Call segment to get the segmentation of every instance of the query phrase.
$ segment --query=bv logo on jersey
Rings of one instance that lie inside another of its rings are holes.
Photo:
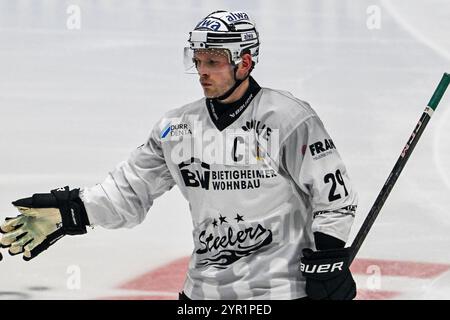
[[[162,129],[161,134],[161,139],[168,137],[166,136],[173,137],[182,136],[187,134],[191,134],[192,136],[192,131],[190,125],[191,124],[185,123],[171,124],[171,122],[170,122]]]
[[[332,153],[332,150],[336,148],[332,140],[333,139],[324,139],[323,141],[319,141],[309,145],[309,149],[314,160],[317,160],[326,156]],[[303,149],[302,152],[303,154]]]
[[[206,267],[211,266],[220,269],[224,269],[241,258],[248,256],[272,243],[273,239],[271,230],[266,228],[260,224],[254,225],[246,224],[243,215],[236,214],[236,218],[232,218],[238,222],[234,227],[227,219],[227,217],[219,216],[219,221],[216,219],[204,230],[199,233],[196,254],[199,255],[206,255],[206,257],[200,259],[197,263],[197,267]]]
[[[201,187],[204,189],[209,190],[210,174],[210,165],[196,158],[192,158],[187,161],[182,162],[178,165],[182,177],[186,187]],[[191,167],[191,170],[190,170],[185,167]],[[194,169],[196,171],[190,171]]]
[[[183,180],[186,187],[191,187],[196,188],[200,187],[206,190],[218,190],[222,191],[229,190],[246,190],[261,188],[261,180],[266,179],[271,179],[278,176],[274,169],[259,169],[225,170],[210,170],[210,165],[197,158],[190,158],[189,160],[182,162],[178,165]]]

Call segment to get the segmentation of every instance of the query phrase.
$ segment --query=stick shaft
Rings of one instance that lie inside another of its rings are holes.
[[[353,261],[371,228],[390,193],[408,160],[427,125],[434,111],[437,107],[442,97],[450,82],[450,74],[445,73],[442,78],[431,99],[428,105],[425,109],[414,130],[404,148],[376,199],[354,240],[352,244],[350,263]]]

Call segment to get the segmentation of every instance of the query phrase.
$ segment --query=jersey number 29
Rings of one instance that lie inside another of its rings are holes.
[[[341,173],[339,169],[337,170],[336,170],[335,174],[331,173],[326,174],[324,178],[324,182],[327,183],[332,183],[328,199],[331,202],[342,198],[341,193],[336,193],[337,185],[337,183],[343,187],[346,196],[348,195],[348,191],[347,190]]]

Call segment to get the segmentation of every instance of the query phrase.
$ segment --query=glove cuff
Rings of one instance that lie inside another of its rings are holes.
[[[70,190],[68,186],[67,187],[51,190],[51,194],[55,197],[59,209],[61,213],[62,223],[62,227],[65,234],[70,235],[75,235],[87,233],[86,226],[90,225],[86,211],[84,205],[82,201],[79,197],[79,189]]]

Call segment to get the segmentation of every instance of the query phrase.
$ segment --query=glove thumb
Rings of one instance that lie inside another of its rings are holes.
[[[39,208],[57,208],[58,206],[57,200],[55,199],[54,195],[50,194],[35,194],[31,197],[19,199],[11,203],[15,206],[18,207]]]

